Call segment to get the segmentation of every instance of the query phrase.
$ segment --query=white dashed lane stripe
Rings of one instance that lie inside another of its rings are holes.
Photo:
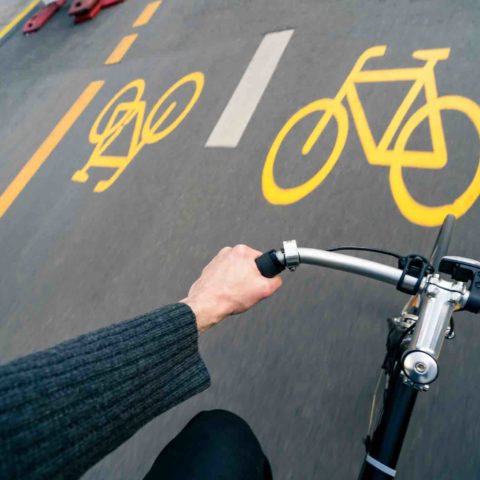
[[[263,94],[289,42],[294,30],[279,31],[265,35],[235,90],[206,143],[205,147],[222,147],[235,148],[238,144]]]

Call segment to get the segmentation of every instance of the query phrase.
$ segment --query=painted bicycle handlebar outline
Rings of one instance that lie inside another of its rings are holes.
[[[349,118],[343,100],[348,104],[364,153],[369,164],[390,167],[389,180],[393,197],[401,213],[411,222],[425,226],[440,226],[447,214],[453,214],[458,218],[468,211],[480,195],[480,162],[467,189],[452,203],[439,206],[427,206],[416,201],[408,190],[402,175],[402,168],[442,169],[448,163],[448,157],[441,111],[450,110],[461,112],[471,121],[480,137],[480,106],[471,99],[458,95],[438,96],[434,69],[437,63],[448,58],[450,53],[450,48],[421,50],[413,51],[412,58],[426,61],[423,66],[410,68],[363,70],[366,63],[371,58],[384,56],[388,47],[384,45],[368,48],[359,58],[335,97],[316,100],[306,105],[289,118],[277,135],[267,155],[262,175],[262,189],[265,199],[273,204],[284,205],[295,203],[308,195],[322,183],[335,166],[345,146],[349,127]],[[302,147],[302,155],[308,155],[333,116],[336,120],[338,129],[334,147],[328,159],[312,177],[302,184],[291,188],[280,187],[275,181],[274,166],[280,147],[291,130],[308,115],[325,111]],[[355,84],[393,82],[413,80],[413,84],[395,113],[377,145],[374,139],[367,118],[356,88]],[[429,123],[432,151],[415,151],[406,149],[407,142],[414,131],[427,118]],[[399,131],[401,125],[422,89],[425,93],[426,103],[413,113]],[[392,148],[391,144],[398,131],[398,136]]]
[[[200,72],[193,72],[180,79],[167,90],[154,105],[146,117],[147,102],[142,99],[145,89],[145,79],[136,79],[128,84],[115,94],[103,109],[93,124],[89,134],[89,142],[95,145],[93,152],[83,168],[76,171],[72,177],[72,181],[84,183],[89,179],[88,170],[93,167],[115,169],[115,171],[109,179],[97,182],[94,188],[94,192],[103,192],[110,188],[145,145],[156,143],[165,138],[179,126],[189,113],[199,98],[204,85],[204,75]],[[160,109],[177,90],[191,82],[194,86],[194,91],[192,96],[185,107],[167,126],[163,127],[177,106],[177,102],[172,101],[158,119],[154,119]],[[127,155],[104,155],[105,152],[132,121],[133,123],[133,132]],[[130,101],[120,102],[120,98],[130,92],[134,92],[134,98]],[[102,123],[113,106],[114,108],[103,129],[101,127]]]

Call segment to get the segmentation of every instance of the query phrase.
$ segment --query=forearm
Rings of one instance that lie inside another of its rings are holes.
[[[176,304],[75,339],[0,367],[0,478],[76,478],[108,453],[116,448],[152,418],[209,386],[209,376],[198,352],[198,335],[194,316],[187,305]]]

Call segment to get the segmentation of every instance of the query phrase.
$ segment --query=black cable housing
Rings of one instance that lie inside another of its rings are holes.
[[[355,251],[364,251],[386,255],[393,257],[399,260],[403,258],[403,256],[393,252],[381,249],[367,247],[357,246],[340,246],[342,247],[337,247],[326,250],[333,252],[346,250]]]

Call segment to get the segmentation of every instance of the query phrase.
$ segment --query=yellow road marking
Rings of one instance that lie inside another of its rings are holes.
[[[131,34],[126,36],[122,38],[113,51],[104,64],[109,65],[119,63],[123,58],[130,48],[132,44],[137,40],[138,34],[134,33],[136,34]]]
[[[175,130],[187,116],[200,97],[204,84],[204,73],[196,71],[182,77],[163,94],[147,114],[147,102],[143,98],[145,90],[145,80],[140,78],[131,82],[116,93],[106,105],[92,125],[89,136],[89,142],[96,146],[84,167],[73,174],[72,181],[84,183],[88,181],[90,168],[100,168],[115,169],[109,179],[98,182],[94,188],[94,192],[103,192],[112,186],[145,145],[159,142]],[[108,153],[109,148],[123,132],[125,128],[129,129],[133,127],[130,144],[123,155]],[[193,86],[194,90],[190,99],[184,109],[176,108],[178,103],[171,98],[185,85]],[[126,97],[132,99],[126,102]]]
[[[63,117],[26,164],[4,191],[0,197],[0,218],[3,216],[26,186],[47,159],[93,99],[102,87],[105,81],[94,81],[89,84],[80,96]]]
[[[40,2],[40,0],[34,0],[23,10],[7,25],[0,31],[0,41],[4,37],[24,19]]]
[[[160,6],[162,2],[161,0],[159,1],[155,1],[148,4],[143,11],[136,20],[133,25],[134,28],[146,25],[151,19],[157,10]]]
[[[438,95],[434,68],[439,61],[447,59],[450,52],[448,48],[413,51],[412,58],[425,60],[425,64],[421,67],[374,70],[363,70],[365,63],[371,58],[384,56],[387,47],[383,44],[367,49],[359,58],[335,97],[316,100],[303,107],[288,119],[277,135],[267,155],[262,175],[262,190],[266,201],[276,205],[288,205],[298,202],[319,187],[335,166],[345,146],[349,128],[349,119],[344,103],[348,104],[360,142],[365,154],[367,162],[371,165],[385,166],[390,168],[389,178],[392,195],[401,213],[410,221],[418,225],[432,227],[441,225],[446,215],[451,214],[458,219],[472,207],[480,196],[480,162],[472,179],[464,191],[453,202],[435,206],[419,203],[410,192],[405,182],[403,170],[409,168],[440,170],[448,164],[448,155],[442,118],[442,111],[453,111],[463,113],[473,125],[480,139],[480,105],[469,98],[457,95]],[[333,117],[337,125],[337,137],[330,155],[317,172],[302,184],[286,188],[278,185],[275,178],[274,167],[279,152],[285,139],[301,120],[313,114],[319,120],[301,150],[302,156],[308,155]],[[387,126],[380,141],[376,142],[357,90],[357,84],[379,82],[406,81],[413,82],[408,92]],[[428,120],[432,150],[413,150],[408,147],[409,140],[419,125]],[[422,90],[425,95],[426,103],[414,112],[404,121]]]

